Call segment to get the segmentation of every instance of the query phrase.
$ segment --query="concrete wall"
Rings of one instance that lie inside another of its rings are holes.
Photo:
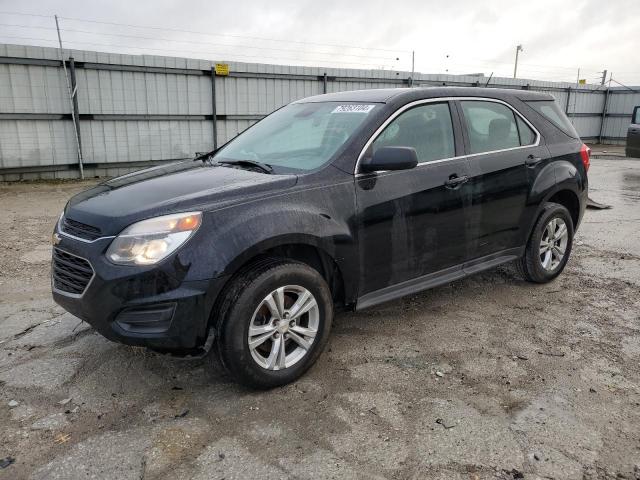
[[[195,152],[211,150],[214,142],[213,91],[215,87],[215,130],[218,144],[223,144],[266,114],[296,99],[327,92],[372,88],[400,87],[409,85],[409,72],[372,70],[336,69],[229,62],[230,76],[211,76],[213,62],[183,58],[126,55],[73,50],[60,51],[52,48],[0,44],[0,179],[11,180],[30,178],[76,178],[78,160],[70,106],[61,58],[74,58],[81,142],[84,161],[88,175],[113,175],[154,163],[193,157]],[[583,138],[614,143],[623,141],[633,106],[640,104],[640,95],[623,88],[610,89],[608,96],[604,87],[588,85],[577,88],[572,84],[493,77],[489,86],[546,91],[554,95],[561,106],[565,109]],[[431,75],[417,73],[414,77],[414,86],[443,85],[483,85],[488,79],[471,76]],[[607,101],[607,114],[602,116]]]

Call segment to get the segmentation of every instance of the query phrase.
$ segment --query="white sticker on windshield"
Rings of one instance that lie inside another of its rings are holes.
[[[375,106],[370,104],[347,104],[343,105],[339,105],[330,113],[367,113],[371,111]]]

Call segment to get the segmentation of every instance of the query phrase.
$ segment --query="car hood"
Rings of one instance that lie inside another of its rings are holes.
[[[188,161],[146,169],[106,181],[71,198],[65,212],[65,217],[100,229],[102,235],[116,235],[127,226],[142,219],[175,212],[195,210],[212,210],[243,201],[258,199],[294,186],[297,180],[296,175],[273,175],[225,166],[211,165],[205,162],[195,161]]]

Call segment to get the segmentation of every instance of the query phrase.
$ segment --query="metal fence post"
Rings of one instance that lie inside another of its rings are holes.
[[[76,142],[77,153],[80,178],[84,180],[84,175],[83,158],[78,134],[77,123],[78,119],[74,112],[73,101],[74,93],[72,90],[67,72],[66,60],[63,57],[63,48],[59,25],[58,16],[54,14],[59,45],[60,60],[62,64],[66,84],[69,97],[72,119],[74,126],[74,135]]]
[[[215,67],[211,66],[211,74],[212,96],[212,116],[213,138],[213,149],[217,150],[218,146],[217,135],[217,124],[216,101],[216,78]]]
[[[610,88],[607,88],[605,93],[605,97],[603,109],[602,113],[600,129],[598,139],[598,143],[602,145],[602,140],[605,126],[606,116],[610,92]]]
[[[326,71],[323,75],[323,93],[326,94],[327,92],[327,80],[328,82],[327,75],[327,74]]]
[[[74,123],[74,127],[76,131],[78,147],[81,157],[83,157],[82,152],[82,143],[81,138],[79,110],[78,103],[77,90],[77,84],[74,58],[69,56],[69,71],[71,84],[72,96],[72,100],[73,114],[75,119]],[[82,163],[80,167],[82,171]]]

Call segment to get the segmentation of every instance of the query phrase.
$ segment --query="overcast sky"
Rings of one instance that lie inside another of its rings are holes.
[[[621,83],[640,85],[640,0],[440,0],[366,0],[362,1],[312,0],[259,1],[255,0],[214,1],[208,0],[123,0],[97,1],[83,0],[0,0],[0,42],[55,46],[54,20],[45,16],[60,15],[63,40],[70,48],[256,62],[363,68],[411,69],[411,51],[415,50],[415,70],[426,73],[484,73],[512,77],[516,44],[522,44],[518,77],[575,81],[579,68],[589,83],[597,83],[598,72],[606,68]],[[46,17],[12,15],[5,12],[29,13]],[[86,20],[109,22],[128,26],[86,22]],[[141,28],[140,26],[166,27],[166,30]],[[229,35],[204,35],[197,31]],[[344,45],[333,48],[324,44]]]

